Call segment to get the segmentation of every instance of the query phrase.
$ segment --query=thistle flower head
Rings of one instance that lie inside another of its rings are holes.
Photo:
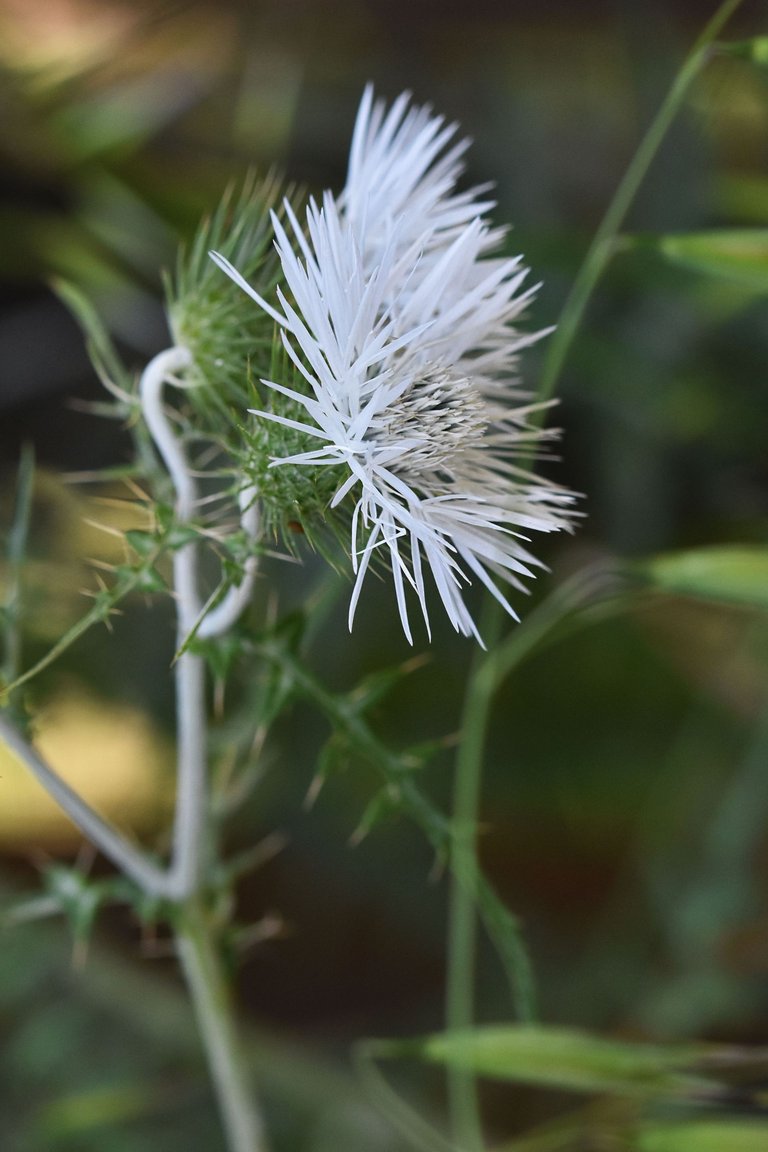
[[[346,513],[355,583],[349,610],[350,627],[371,562],[381,556],[391,571],[402,627],[412,643],[409,599],[414,595],[429,630],[427,576],[429,572],[452,625],[463,634],[480,636],[463,597],[469,583],[480,580],[512,616],[514,612],[498,584],[520,589],[539,564],[526,548],[529,533],[568,529],[572,495],[530,473],[526,462],[543,434],[530,420],[531,406],[513,379],[519,351],[544,333],[522,334],[516,325],[536,290],[522,287],[526,274],[520,259],[491,256],[502,234],[487,222],[484,190],[455,191],[466,142],[453,143],[455,128],[401,96],[388,111],[367,89],[354,131],[347,183],[338,199],[326,192],[320,204],[310,200],[303,225],[287,203],[283,218],[271,214],[282,277],[271,304],[220,254],[213,258],[278,326],[294,379],[264,379],[274,403],[253,412],[261,427],[270,424],[293,438],[293,450],[273,455],[269,468],[330,480],[329,510]]]

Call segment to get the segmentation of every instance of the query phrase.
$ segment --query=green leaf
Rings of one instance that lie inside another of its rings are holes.
[[[145,559],[156,553],[158,546],[157,537],[152,533],[140,530],[130,529],[125,532],[125,538],[126,542],[137,554],[140,558]]]
[[[736,218],[762,225],[768,222],[768,178],[764,174],[731,173],[723,174],[718,181],[717,188],[719,210],[729,218]]]
[[[652,1126],[644,1130],[640,1135],[637,1147],[638,1152],[763,1152],[768,1146],[768,1122],[753,1118],[745,1119],[696,1120]]]
[[[76,1137],[95,1130],[134,1122],[157,1107],[157,1100],[153,1098],[153,1090],[142,1084],[117,1084],[99,1086],[46,1103],[37,1119],[37,1124],[41,1133],[49,1139],[61,1140],[67,1137]]]
[[[494,1078],[577,1092],[681,1096],[693,1087],[708,1083],[687,1072],[701,1051],[693,1046],[661,1046],[627,1043],[595,1036],[577,1030],[544,1028],[526,1025],[488,1027],[434,1035],[400,1048],[427,1061],[444,1064]]]
[[[671,262],[710,276],[729,279],[760,293],[768,293],[768,229],[727,229],[702,232],[664,235],[653,237],[638,237],[633,242],[635,246],[652,249]]]
[[[724,53],[742,58],[763,67],[768,66],[768,36],[759,36],[745,40],[718,44],[718,49]]]
[[[761,546],[717,546],[661,555],[633,566],[633,572],[667,593],[758,608],[768,608],[768,548]]]

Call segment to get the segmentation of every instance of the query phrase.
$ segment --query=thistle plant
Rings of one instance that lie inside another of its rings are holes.
[[[490,224],[487,190],[456,191],[467,141],[454,142],[457,129],[404,95],[387,110],[368,88],[363,96],[353,136],[347,183],[338,197],[326,192],[320,204],[268,180],[249,179],[239,194],[228,193],[166,280],[168,324],[175,343],[152,360],[134,383],[91,313],[71,288],[63,288],[89,333],[94,362],[115,403],[113,414],[131,423],[137,445],[133,480],[151,490],[156,530],[128,537],[136,560],[98,603],[92,617],[111,611],[122,596],[142,586],[168,555],[176,617],[177,788],[169,860],[164,864],[129,842],[78,798],[4,720],[2,734],[89,837],[133,883],[138,904],[146,901],[171,923],[199,1019],[231,1147],[238,1152],[265,1147],[262,1123],[242,1071],[227,1003],[214,911],[234,873],[218,860],[208,733],[207,667],[219,667],[222,640],[235,633],[296,690],[310,692],[382,774],[382,792],[412,815],[480,908],[507,957],[513,984],[527,981],[514,922],[469,859],[453,858],[451,825],[420,792],[403,760],[381,748],[364,723],[365,692],[351,718],[301,667],[275,633],[247,642],[239,621],[252,600],[260,555],[267,549],[315,545],[355,575],[348,620],[351,627],[366,575],[375,564],[389,574],[404,635],[413,644],[408,597],[413,596],[429,633],[431,582],[455,630],[482,639],[463,597],[472,581],[486,587],[509,614],[516,614],[499,583],[520,591],[539,563],[526,547],[530,534],[570,529],[573,495],[532,472],[536,449],[554,436],[536,421],[537,407],[517,379],[519,351],[545,334],[520,327],[535,294],[520,260],[496,255],[505,231]],[[202,550],[214,551],[222,568],[220,583],[202,590]],[[17,676],[13,691],[39,669]],[[376,819],[376,803],[363,824]]]
[[[474,1081],[471,1047],[450,1049],[450,1037],[472,1026],[474,918],[479,914],[509,976],[518,1016],[529,1022],[534,1012],[531,974],[519,927],[478,868],[475,845],[480,770],[490,705],[501,681],[538,645],[593,604],[616,594],[616,583],[588,572],[559,587],[499,641],[502,613],[516,621],[523,594],[542,565],[536,554],[541,535],[572,530],[579,514],[577,497],[545,474],[542,459],[558,434],[546,426],[551,394],[575,327],[653,152],[731,9],[725,3],[694,50],[627,182],[620,188],[555,337],[529,324],[536,294],[521,257],[502,254],[507,232],[492,221],[488,187],[460,188],[466,148],[456,126],[404,94],[388,106],[367,87],[356,119],[345,187],[315,199],[274,179],[250,178],[205,221],[165,285],[170,344],[135,378],[122,364],[94,313],[71,286],[60,287],[87,331],[94,364],[112,398],[111,414],[131,427],[136,448],[130,476],[152,508],[151,530],[128,534],[129,557],[83,621],[33,668],[20,669],[18,644],[9,641],[1,735],[123,877],[102,896],[130,902],[144,919],[169,925],[196,1012],[230,1152],[260,1152],[269,1146],[261,1109],[241,1054],[224,955],[231,951],[235,881],[253,860],[223,857],[220,824],[255,783],[254,758],[268,728],[295,697],[307,698],[330,720],[336,742],[374,769],[380,788],[360,824],[364,832],[392,807],[414,820],[452,879],[447,1002],[448,1050],[435,1043],[421,1053],[455,1067],[449,1082],[454,1145],[473,1152],[484,1146]],[[176,797],[167,853],[140,848],[92,810],[33,749],[22,687],[89,626],[103,620],[134,591],[171,596],[175,609]],[[425,795],[414,769],[430,755],[429,747],[393,753],[368,724],[368,707],[403,674],[378,677],[346,693],[333,692],[304,664],[302,646],[312,623],[310,609],[289,620],[251,612],[263,555],[315,547],[351,580],[348,627],[365,612],[365,587],[374,568],[391,584],[396,613],[408,644],[419,644],[414,608],[428,639],[437,610],[476,652],[460,732],[455,812],[446,816]],[[210,682],[225,680],[232,660],[250,662],[258,679],[257,706],[235,754],[239,777],[221,784],[209,738]],[[546,337],[551,349],[541,388],[526,383],[520,353]],[[489,593],[482,624],[476,620],[467,594],[472,586]],[[29,475],[20,485],[18,544],[29,509]],[[18,589],[5,619],[12,640],[22,604]],[[219,565],[220,579],[210,581],[210,557]],[[430,1131],[426,1146],[446,1146]]]
[[[511,615],[516,614],[492,576],[520,589],[538,563],[524,545],[528,534],[566,529],[572,495],[533,475],[524,461],[547,434],[531,422],[531,400],[514,381],[519,351],[544,333],[522,334],[516,325],[536,291],[522,288],[526,275],[520,259],[490,258],[504,234],[488,224],[482,190],[455,193],[465,141],[449,147],[456,128],[401,98],[389,111],[366,90],[355,127],[347,183],[338,201],[329,193],[306,209],[306,232],[288,202],[284,205],[291,235],[273,211],[272,220],[285,286],[278,286],[276,308],[219,252],[213,258],[280,329],[283,346],[300,380],[299,388],[271,378],[260,381],[271,393],[269,406],[251,410],[262,431],[251,452],[267,449],[270,468],[288,469],[304,485],[319,473],[327,511],[351,518],[349,552],[356,577],[349,612],[350,627],[370,561],[382,553],[390,568],[403,630],[412,644],[406,588],[412,589],[429,628],[425,568],[431,575],[449,619],[458,632],[480,638],[461,593],[472,578],[485,585]],[[303,440],[302,450],[276,454],[263,425],[277,423]]]

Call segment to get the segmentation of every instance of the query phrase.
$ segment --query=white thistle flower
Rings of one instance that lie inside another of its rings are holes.
[[[475,577],[515,616],[497,581],[525,591],[522,580],[541,564],[524,547],[529,533],[567,529],[573,496],[515,463],[516,456],[527,456],[543,434],[528,422],[531,410],[510,378],[519,350],[544,334],[520,335],[514,325],[537,289],[520,290],[526,272],[518,259],[486,258],[504,233],[491,229],[483,214],[491,204],[479,198],[484,189],[455,193],[465,141],[446,149],[456,130],[424,108],[409,107],[408,95],[401,96],[387,113],[367,89],[358,113],[346,186],[338,200],[326,192],[321,206],[310,200],[304,229],[286,204],[290,234],[273,214],[273,225],[286,288],[277,290],[279,309],[267,303],[227,261],[213,253],[215,261],[280,325],[286,350],[308,388],[300,392],[272,379],[262,383],[299,404],[307,418],[299,420],[266,410],[254,414],[303,433],[318,446],[274,461],[272,466],[343,467],[343,477],[330,506],[352,501],[351,556],[356,578],[349,611],[350,628],[370,561],[383,552],[391,569],[401,622],[407,639],[412,642],[406,590],[413,589],[429,632],[426,573],[430,572],[451,623],[459,632],[480,638],[463,594]]]

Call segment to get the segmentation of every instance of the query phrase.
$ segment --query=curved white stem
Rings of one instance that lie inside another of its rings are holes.
[[[197,629],[197,635],[204,639],[220,635],[235,623],[250,601],[255,581],[259,559],[253,552],[245,559],[242,582],[236,587],[231,587],[221,602],[204,616]],[[259,513],[257,501],[257,488],[248,486],[239,493],[238,501],[241,512],[241,527],[253,541],[257,538],[259,526]]]
[[[178,954],[190,993],[201,1034],[204,1038],[209,1068],[227,1133],[230,1152],[266,1152],[267,1142],[263,1123],[240,1049],[234,1021],[230,988],[223,974],[221,958],[211,938],[210,926],[192,902],[179,922],[176,932]]]
[[[197,896],[203,876],[208,789],[207,778],[205,667],[202,659],[186,647],[192,634],[212,636],[234,623],[250,597],[256,562],[248,563],[240,587],[230,590],[220,605],[203,620],[197,581],[197,547],[193,537],[174,552],[173,572],[177,609],[177,655],[175,663],[177,720],[177,781],[172,862],[167,881],[172,895],[184,913],[176,927],[179,954],[193,1000],[231,1152],[264,1152],[266,1146],[263,1127],[238,1050],[229,996],[207,923],[196,914]],[[176,517],[180,525],[190,524],[197,505],[197,490],[182,447],[168,419],[162,401],[163,386],[192,362],[189,351],[179,346],[160,354],[147,366],[139,386],[147,424],[176,489]],[[254,490],[247,488],[239,497],[244,528],[253,536],[259,523]]]
[[[166,382],[172,382],[174,373],[189,367],[193,360],[188,349],[178,346],[164,351],[155,356],[146,367],[140,380],[140,395],[143,415],[154,441],[172,480],[176,494],[176,509],[179,520],[185,522],[191,518],[196,500],[196,487],[179,441],[167,418],[162,400],[163,389]]]
[[[199,886],[204,848],[207,763],[205,673],[203,659],[185,648],[192,633],[207,639],[221,634],[235,622],[249,602],[256,574],[257,556],[248,557],[240,586],[230,589],[220,604],[201,619],[202,607],[197,580],[197,547],[193,539],[174,552],[173,572],[177,609],[177,658],[175,663],[177,724],[177,797],[174,817],[173,852],[169,881],[173,894],[180,899],[190,896]],[[183,384],[174,376],[193,362],[188,348],[175,347],[158,354],[145,368],[139,387],[146,422],[176,490],[176,515],[180,525],[190,523],[198,501],[196,485],[180,442],[162,404],[165,383]],[[241,524],[252,538],[257,535],[259,520],[255,488],[248,486],[240,492]]]
[[[177,730],[177,778],[173,836],[173,851],[169,882],[174,897],[180,900],[188,897],[197,889],[200,880],[204,833],[207,764],[205,670],[202,658],[184,648],[200,615],[201,606],[197,583],[197,545],[191,539],[173,554],[173,573],[177,610],[177,657],[175,663]],[[185,347],[174,347],[159,354],[147,365],[139,385],[144,417],[176,490],[176,516],[181,525],[189,523],[195,510],[197,491],[184,452],[167,416],[162,399],[165,384],[173,380],[173,374],[191,365],[191,354]]]

